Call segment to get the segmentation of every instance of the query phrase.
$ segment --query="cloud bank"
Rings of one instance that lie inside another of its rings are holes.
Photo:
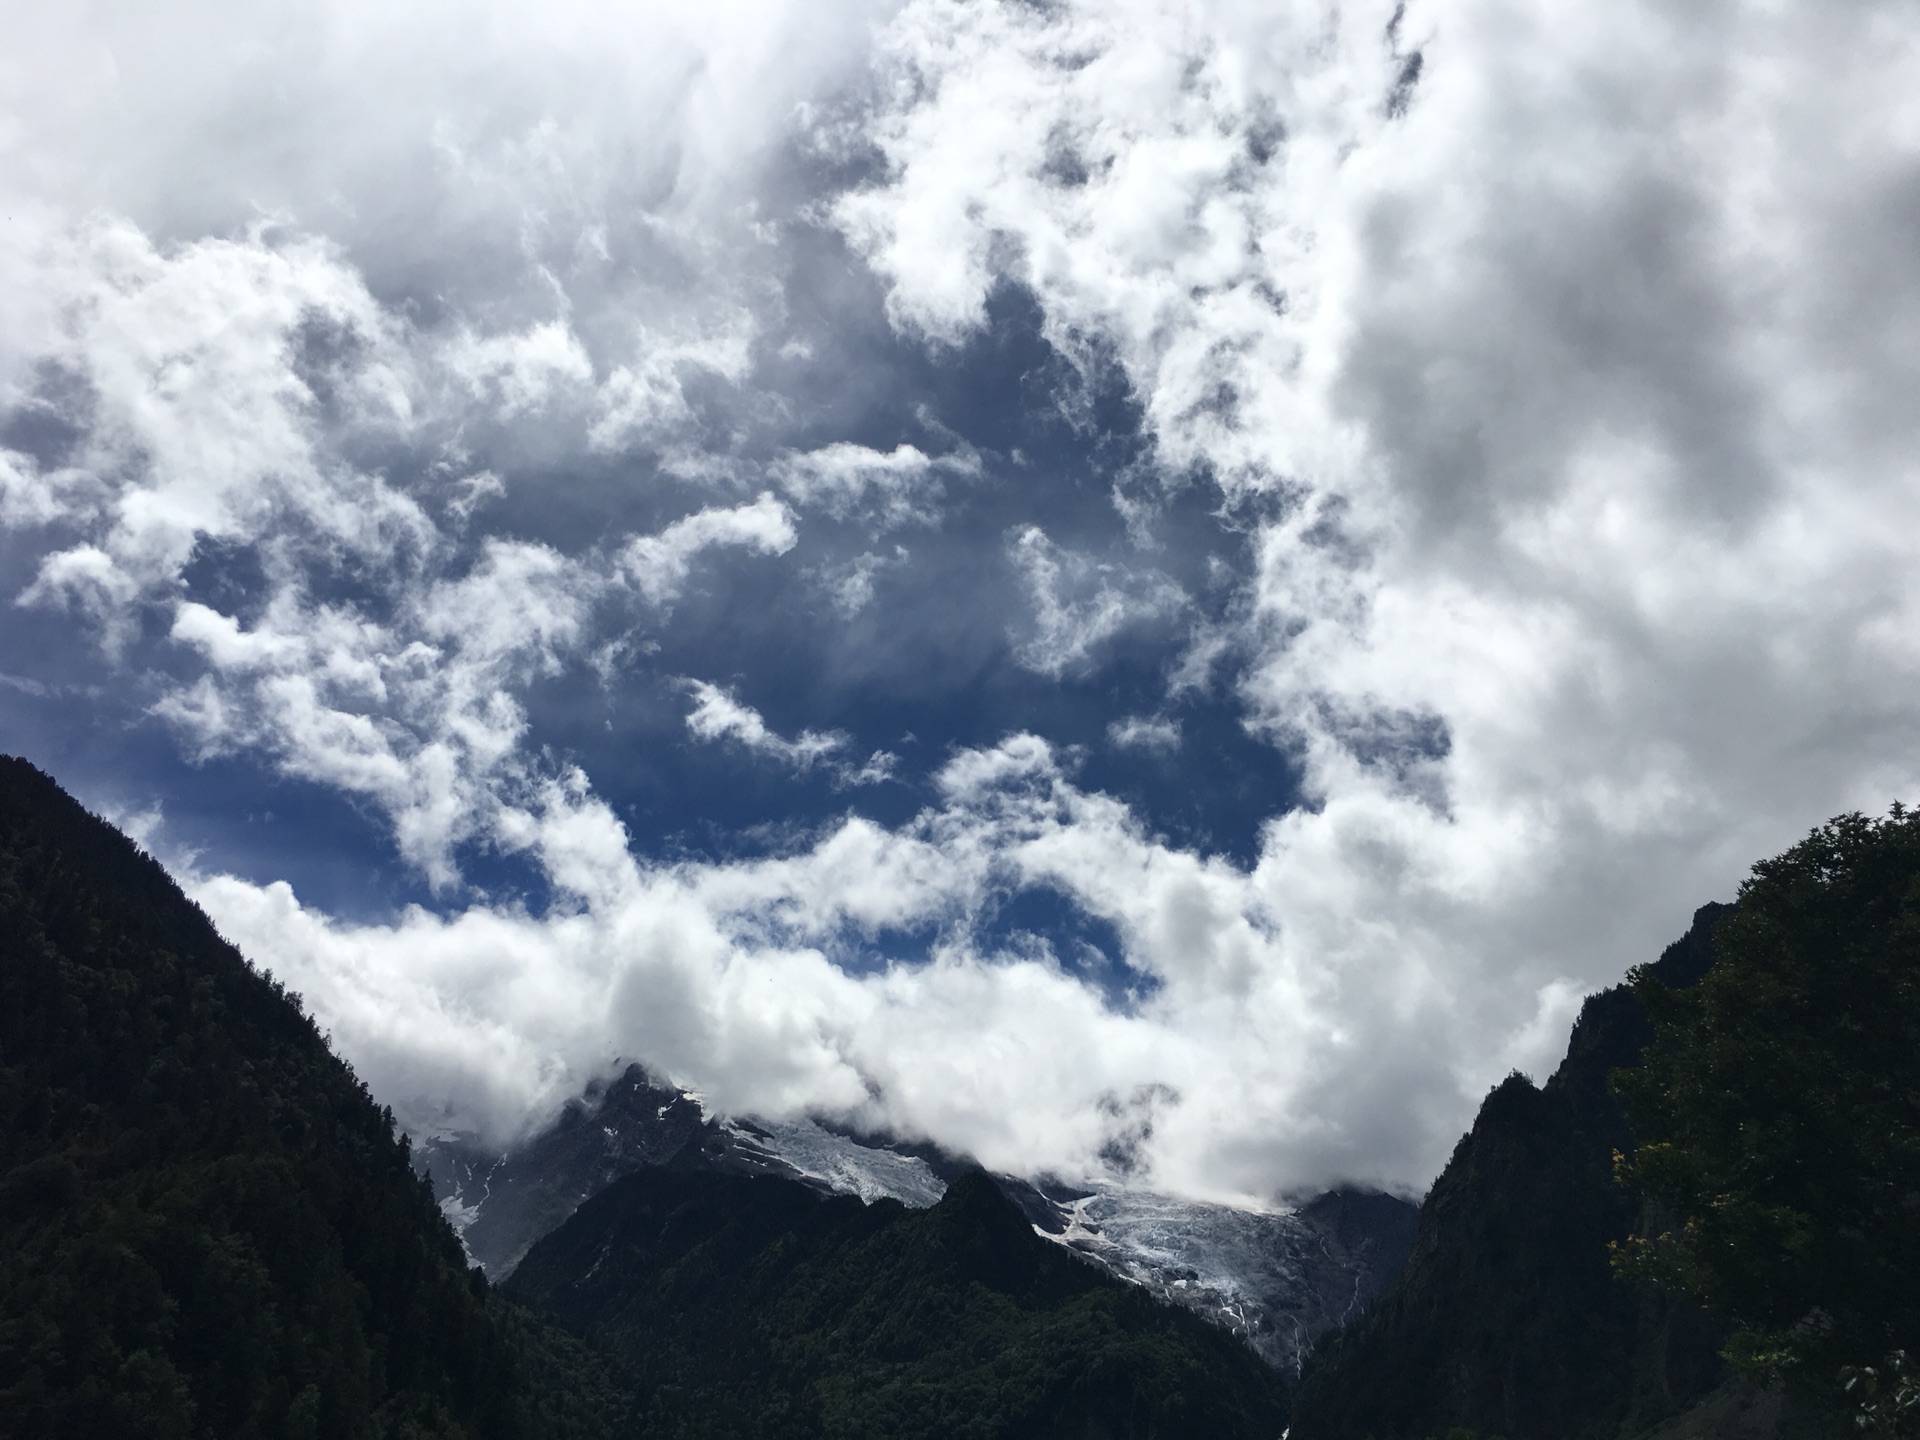
[[[830,1114],[944,1142],[1010,1170],[1114,1171],[1212,1199],[1266,1199],[1343,1179],[1422,1187],[1490,1081],[1553,1065],[1580,997],[1679,934],[1690,911],[1830,812],[1913,795],[1920,716],[1920,501],[1910,380],[1920,322],[1920,26],[1898,5],[1418,4],[908,3],[811,9],[501,10],[478,26],[438,6],[37,16],[1,77],[0,567],[10,607],[0,714],[101,803],[165,809],[152,838],[231,938],[305,996],[338,1045],[407,1123],[511,1138],[622,1057],[647,1059],[729,1109]],[[234,838],[254,795],[339,816],[324,834],[254,849]],[[332,906],[272,867],[390,874],[389,904]],[[112,718],[87,750],[66,736],[83,707]]]

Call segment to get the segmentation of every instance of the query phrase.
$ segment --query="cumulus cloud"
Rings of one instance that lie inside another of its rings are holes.
[[[45,471],[35,457],[15,451],[0,450],[0,525],[15,529],[46,525],[77,509],[74,490],[92,488],[97,482],[85,471],[67,468]]]
[[[165,694],[154,710],[177,727],[203,757],[254,746],[271,754],[285,771],[376,801],[390,816],[401,851],[440,886],[458,878],[452,850],[486,828],[499,797],[498,786],[521,776],[518,745],[527,723],[518,695],[532,675],[551,674],[578,643],[597,588],[594,579],[543,547],[489,540],[481,561],[468,573],[421,589],[398,624],[380,625],[343,605],[306,606],[284,591],[252,628],[195,601],[176,608],[170,637],[201,654],[209,668],[194,684]]]
[[[1385,8],[1259,15],[1221,6],[1203,44],[1184,39],[1177,7],[910,7],[890,40],[901,98],[877,127],[892,175],[842,204],[842,223],[888,277],[900,320],[947,339],[980,323],[986,294],[1005,276],[1034,288],[1063,349],[1093,334],[1113,344],[1170,459],[1203,457],[1224,484],[1269,490],[1285,517],[1262,525],[1250,623],[1261,638],[1243,689],[1272,733],[1298,749],[1321,808],[1276,819],[1263,866],[1331,886],[1336,908],[1293,886],[1279,912],[1328,967],[1392,934],[1410,972],[1386,1004],[1471,1005],[1526,1034],[1511,1000],[1533,975],[1550,1016],[1557,967],[1594,979],[1611,967],[1585,938],[1649,954],[1698,898],[1728,891],[1742,861],[1787,841],[1813,817],[1910,788],[1916,673],[1904,618],[1912,614],[1910,418],[1890,401],[1916,273],[1888,256],[1920,171],[1904,93],[1915,50],[1883,44],[1892,13],[1603,6],[1578,21],[1519,3],[1407,10],[1390,37]],[[1417,93],[1383,105],[1413,43],[1426,47]],[[1262,77],[1252,55],[1285,56]],[[1844,134],[1844,178],[1829,162]]]
[[[70,319],[34,356],[44,375],[68,373],[78,391],[61,420],[85,425],[57,490],[42,481],[37,512],[18,516],[22,522],[91,521],[97,540],[49,553],[23,601],[55,603],[102,591],[123,598],[163,591],[174,583],[199,542],[249,536],[273,522],[358,554],[378,559],[419,538],[426,522],[418,507],[375,475],[329,464],[316,448],[323,407],[375,431],[409,424],[414,406],[413,380],[398,326],[331,246],[309,238],[281,239],[261,225],[244,238],[203,240],[166,252],[126,222],[95,218],[64,236],[37,282],[55,293]],[[301,341],[354,354],[351,366],[298,363]],[[42,408],[56,409],[57,394],[39,398]]]
[[[449,370],[482,398],[494,399],[505,416],[546,405],[557,391],[586,386],[593,380],[593,364],[580,340],[563,320],[548,320],[514,333],[487,335],[463,332],[446,347],[445,361]],[[629,403],[624,384],[612,405],[617,412],[626,413]]]
[[[1,78],[10,227],[0,246],[0,519],[16,616],[94,636],[104,672],[199,756],[235,756],[367,802],[443,905],[351,920],[219,858],[188,876],[224,929],[297,989],[408,1123],[518,1133],[620,1056],[639,1055],[737,1109],[829,1112],[964,1147],[1001,1167],[1095,1173],[1123,1156],[1157,1184],[1233,1199],[1345,1179],[1424,1184],[1489,1081],[1552,1066],[1579,994],[1649,957],[1750,863],[1833,811],[1912,793],[1920,733],[1920,505],[1910,381],[1920,298],[1911,234],[1920,182],[1920,44],[1900,6],[1458,3],[908,3],[812,10],[505,11],[491,30],[436,7],[327,6],[206,31],[262,38],[254,59],[168,47],[139,6],[105,14],[112,66],[86,26],[43,6]],[[541,727],[541,687],[645,664],[678,616],[700,620],[660,683],[699,672],[723,624],[748,664],[797,667],[747,576],[793,565],[853,639],[805,680],[857,698],[831,728],[783,735],[730,690],[688,680],[668,728],[844,787],[906,778],[917,814],[817,813],[772,856],[655,859],[569,752],[585,725]],[[1168,843],[1142,811],[1094,788],[1028,695],[1108,695],[1107,659],[1150,632],[1176,653],[1080,733],[1175,766],[1203,744],[1184,707],[1218,699],[1298,787],[1241,864]],[[1126,492],[1125,545],[1078,532],[1052,463],[955,441],[883,382],[955,393],[1009,335],[1015,311],[1039,331],[1018,403],[1058,416],[1098,494]],[[931,634],[968,729],[851,759],[866,714],[900,702],[873,657]],[[1139,984],[1120,1004],[1042,936],[995,929],[1010,897],[1042,891],[1105,923]],[[559,896],[543,913],[459,888],[464,845],[524,857]],[[922,586],[1012,566],[1013,595],[974,614]],[[1201,493],[1212,526],[1183,570],[1160,521]],[[1040,689],[988,709],[988,644]],[[967,531],[963,504],[1025,487],[1035,506]],[[61,681],[8,650],[7,694],[59,698]],[[875,534],[911,524],[916,550],[882,558]],[[278,115],[270,145],[225,117]],[[813,531],[846,530],[857,548],[807,550]],[[941,622],[908,633],[900,595]]]
[[[530,782],[522,750],[527,685],[579,656],[595,610],[623,578],[654,608],[676,599],[702,551],[725,546],[773,556],[794,544],[788,511],[768,494],[747,505],[706,508],[622,546],[612,566],[590,551],[569,557],[544,544],[486,536],[469,552],[433,519],[426,499],[453,451],[443,436],[465,413],[434,398],[452,387],[509,412],[537,404],[549,382],[590,380],[578,343],[563,326],[440,346],[375,300],[354,266],[327,243],[257,225],[241,238],[199,241],[164,251],[128,223],[92,219],[58,240],[41,281],[59,292],[73,319],[35,359],[64,384],[30,401],[73,435],[59,466],[8,451],[2,521],[53,540],[14,603],[83,614],[110,656],[119,654],[151,619],[203,668],[169,677],[150,709],[179,732],[196,758],[259,751],[284,772],[375,803],[389,818],[401,853],[441,888],[458,881],[457,846],[498,841],[492,825],[503,796]],[[189,574],[210,555],[253,557],[262,579],[245,616],[190,596]],[[362,446],[404,447],[431,457],[411,491],[349,453]],[[505,483],[484,472],[461,474],[448,507],[457,523]]]
[[[599,412],[588,434],[596,448],[613,451],[635,444],[667,450],[683,467],[697,472],[703,468],[701,456],[684,448],[683,432],[694,419],[686,388],[687,378],[704,374],[735,383],[743,378],[750,360],[755,327],[751,312],[736,309],[689,336],[661,336],[642,331],[634,359],[613,369],[596,398]]]
[[[506,1130],[523,1121],[528,1094],[556,1104],[617,1055],[638,1046],[726,1107],[776,1113],[810,1106],[963,1144],[995,1166],[1099,1171],[1152,1107],[1153,1144],[1142,1157],[1161,1182],[1226,1197],[1258,1194],[1275,1168],[1301,1174],[1366,1165],[1350,1132],[1307,1104],[1274,1114],[1264,1095],[1328,1098],[1322,1036],[1341,1003],[1312,954],[1291,944],[1271,911],[1272,879],[1155,846],[1113,801],[1074,788],[1043,741],[1019,735],[992,749],[959,754],[939,776],[940,801],[899,831],[849,819],[801,854],[737,865],[649,869],[633,863],[618,824],[591,796],[553,794],[526,818],[530,842],[593,903],[547,920],[478,906],[446,920],[415,911],[398,927],[346,927],[303,909],[288,889],[205,877],[194,893],[244,945],[282,934],[280,973],[327,1016],[337,1039],[414,1124]],[[1054,886],[1122,932],[1130,960],[1160,987],[1131,1014],[1116,1013],[1050,956],[980,950],[970,924],[999,886]],[[1404,1087],[1449,1041],[1426,1005],[1379,1010],[1346,1039],[1377,1057],[1374,1095],[1399,1094],[1364,1140],[1416,1143],[1433,1102]],[[929,964],[850,974],[829,957],[847,937],[928,924],[943,935]],[[1249,1106],[1268,1116],[1258,1143],[1220,1150],[1220,1127]],[[1559,994],[1546,996],[1550,1024],[1566,1018]]]
[[[1331,439],[1299,381],[1305,367],[1332,357],[1312,344],[1325,321],[1324,284],[1351,256],[1325,245],[1355,153],[1391,123],[1382,107],[1402,63],[1385,37],[1392,4],[1265,6],[1224,3],[1201,10],[1149,0],[1045,9],[942,1],[909,5],[880,43],[890,99],[876,114],[870,134],[890,167],[886,182],[842,197],[833,212],[851,241],[889,282],[888,307],[901,325],[952,344],[982,324],[993,287],[1012,278],[1040,295],[1048,337],[1063,353],[1090,359],[1113,354],[1125,365],[1169,464],[1202,465],[1229,484],[1314,469]]]

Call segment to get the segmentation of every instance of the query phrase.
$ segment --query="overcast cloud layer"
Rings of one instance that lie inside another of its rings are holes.
[[[1423,1189],[1491,1081],[1555,1064],[1579,999],[1680,934],[1693,909],[1832,812],[1913,798],[1920,751],[1920,19],[1903,3],[999,3],[424,6],[175,4],[23,7],[0,62],[0,731],[20,751],[144,836],[241,948],[294,987],[403,1122],[512,1139],[621,1058],[646,1060],[731,1110],[829,1115],[970,1150],[997,1168],[1132,1176],[1199,1196],[1257,1202],[1343,1180]]]

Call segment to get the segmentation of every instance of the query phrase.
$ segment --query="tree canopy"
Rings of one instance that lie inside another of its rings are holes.
[[[1716,962],[1698,986],[1674,991],[1643,970],[1630,977],[1657,1036],[1640,1066],[1614,1075],[1639,1145],[1618,1162],[1620,1176],[1649,1200],[1654,1223],[1617,1250],[1619,1269],[1672,1283],[1736,1323],[1727,1356],[1738,1365],[1830,1391],[1849,1368],[1881,1364],[1898,1350],[1920,1351],[1920,816],[1896,805],[1885,819],[1842,814],[1781,855],[1755,866],[1734,910],[1716,927]]]

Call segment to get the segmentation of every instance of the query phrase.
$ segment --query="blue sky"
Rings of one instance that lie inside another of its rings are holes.
[[[1900,7],[1586,4],[879,1],[823,7],[375,6],[43,6],[1,67],[0,736],[148,842],[247,953],[301,991],[342,1050],[407,1123],[513,1138],[619,1060],[643,1058],[730,1109],[830,1115],[942,1141],[1010,1169],[1096,1175],[1130,1136],[1142,1184],[1253,1202],[1343,1180],[1421,1187],[1492,1080],[1555,1063],[1580,996],[1654,954],[1755,861],[1837,810],[1912,797],[1919,674],[1910,347],[1920,304],[1910,226],[1920,192],[1919,29]]]

